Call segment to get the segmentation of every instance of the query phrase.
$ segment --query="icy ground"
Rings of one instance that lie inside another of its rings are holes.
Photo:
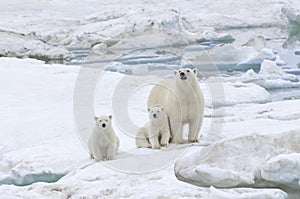
[[[298,199],[300,194],[299,155],[300,106],[299,59],[300,45],[299,38],[300,0],[258,0],[240,1],[204,0],[200,2],[176,0],[168,1],[144,1],[51,0],[35,1],[10,0],[0,2],[0,120],[0,198],[167,198],[242,199],[259,198]],[[201,70],[199,82],[205,98],[205,116],[200,144],[171,145],[160,150],[136,149],[133,138],[137,128],[147,122],[146,99],[153,84],[148,83],[171,74],[172,70],[192,63]],[[98,164],[89,158],[85,143],[92,127],[94,114],[113,114],[113,125],[122,142],[116,160]],[[50,65],[38,60],[72,60],[71,64],[81,65],[90,67],[54,64]],[[221,79],[212,76],[215,65],[223,72]],[[110,66],[106,72],[100,69],[102,64]],[[30,57],[35,59],[2,58],[7,57]],[[171,47],[171,53],[164,49]],[[129,50],[128,55],[121,55]]]
[[[41,59],[69,59],[74,56],[72,48],[93,48],[94,53],[102,55],[107,49],[111,52],[120,49],[130,49],[135,48],[180,45],[210,41],[231,42],[235,39],[244,43],[253,37],[259,35],[273,39],[282,38],[282,33],[287,34],[286,26],[291,22],[298,22],[300,5],[298,0],[273,0],[265,1],[257,0],[241,1],[229,0],[225,2],[221,0],[207,0],[199,2],[177,0],[167,1],[120,1],[114,0],[102,1],[90,0],[86,1],[74,0],[69,1],[61,0],[47,0],[41,1],[29,0],[25,3],[21,0],[0,1],[0,17],[5,20],[0,20],[0,55],[15,57],[33,57]],[[249,31],[242,31],[243,35],[236,32],[226,33],[227,30],[236,30],[244,28]],[[293,43],[294,38],[288,38],[287,43]]]
[[[245,188],[223,189],[197,187],[178,180],[174,173],[174,162],[183,155],[195,154],[199,149],[206,148],[198,145],[172,145],[159,151],[148,149],[135,149],[133,136],[123,133],[115,121],[114,124],[117,134],[121,139],[121,147],[116,160],[104,163],[96,163],[88,157],[84,142],[87,135],[78,135],[73,113],[73,92],[80,68],[75,66],[51,65],[32,59],[0,58],[1,120],[0,125],[1,131],[0,158],[0,198],[66,198],[146,198],[151,197],[156,198],[287,198],[287,194],[283,191],[278,189],[259,189]],[[221,150],[213,150],[215,164],[227,162],[235,168],[249,161],[248,169],[239,171],[246,182],[253,182],[249,171],[261,166],[263,178],[275,183],[287,185],[294,188],[299,186],[293,182],[300,179],[297,171],[299,159],[298,150],[292,147],[287,151],[275,146],[261,148],[274,134],[285,139],[289,139],[288,132],[299,128],[300,116],[300,100],[291,100],[276,102],[270,101],[268,92],[258,85],[251,83],[235,83],[223,81],[225,95],[230,97],[226,98],[225,105],[213,111],[208,103],[206,108],[204,125],[202,129],[203,138],[208,135],[213,118],[219,118],[219,122],[224,121],[221,133],[215,136],[221,141],[214,147]],[[114,113],[112,102],[113,93],[119,82],[126,78],[122,73],[106,72],[99,82],[95,94],[95,114],[105,114]],[[133,122],[138,125],[142,125],[147,119],[145,104],[150,86],[145,86],[136,91],[129,102],[129,114]],[[248,148],[255,148],[260,157],[255,165],[248,156]],[[209,102],[210,95],[206,81],[200,81],[200,85],[204,92],[206,98]],[[233,159],[226,159],[227,149],[240,157],[239,161]],[[299,135],[295,133],[292,142],[297,143]],[[204,169],[208,172],[219,173],[213,168]],[[277,143],[282,147],[289,147],[289,140],[284,144]],[[212,179],[227,179],[225,174]],[[288,153],[293,153],[272,158],[275,154]],[[130,87],[137,88],[139,81],[135,82]],[[289,170],[290,164],[295,165],[295,170]],[[261,157],[265,160],[263,165],[259,165]],[[265,136],[261,141],[255,142],[261,137],[257,134]],[[198,158],[189,158],[189,161],[198,161]],[[262,99],[261,104],[257,104],[257,99]],[[269,166],[275,164],[284,166],[280,167]],[[219,147],[228,145],[236,148],[226,147]],[[86,123],[87,130],[90,124]],[[15,186],[32,184],[28,186]],[[211,183],[215,186],[220,185]]]

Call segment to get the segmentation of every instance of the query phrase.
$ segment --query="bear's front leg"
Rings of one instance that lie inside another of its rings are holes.
[[[95,150],[93,156],[96,161],[100,161],[103,160],[103,155],[101,151],[99,150],[96,151]]]
[[[106,158],[108,160],[113,160],[114,159],[116,154],[116,150],[117,146],[115,144],[111,143],[108,147],[107,149],[107,153]]]
[[[198,142],[200,129],[201,125],[201,123],[197,120],[196,120],[191,122],[190,121],[189,126],[188,141],[192,143],[194,142]]]
[[[159,136],[159,132],[158,132],[153,129],[149,129],[150,133],[149,131],[149,141],[151,145],[152,150],[153,149],[160,149],[161,145],[160,147],[158,136]]]
[[[151,146],[147,139],[145,138],[136,138],[136,146],[139,148],[150,148]]]
[[[183,137],[182,139],[183,129],[181,121],[177,120],[174,120],[170,119],[170,123],[172,139],[172,142],[176,144],[183,144],[184,142]]]
[[[160,142],[161,146],[167,146],[169,143],[171,135],[169,127],[169,124],[167,124],[164,128],[163,130],[162,128],[161,138]]]
[[[89,144],[90,156],[91,159],[96,159],[94,160],[99,161],[103,160],[103,154],[101,150],[101,148],[98,144],[94,142],[90,142]]]
[[[160,149],[161,147],[158,140],[158,136],[153,136],[150,138],[149,139],[151,146],[152,149]]]
[[[145,131],[147,135],[148,134],[147,130],[143,129],[145,128],[140,128],[138,131],[138,132],[135,139],[136,143],[136,146],[139,148],[150,148],[151,146],[148,139],[145,135]]]

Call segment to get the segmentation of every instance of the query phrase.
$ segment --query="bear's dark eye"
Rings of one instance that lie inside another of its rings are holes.
[[[108,120],[104,120],[107,122],[108,122]]]
[[[187,72],[190,72],[190,70],[187,70]]]
[[[102,120],[99,120],[99,122],[102,122]]]
[[[160,111],[157,111],[158,114]]]

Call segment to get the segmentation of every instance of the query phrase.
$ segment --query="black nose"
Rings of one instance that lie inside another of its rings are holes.
[[[153,117],[156,118],[157,118],[157,114],[153,114]]]
[[[103,122],[102,127],[105,128],[106,126],[105,122],[104,124]]]
[[[184,76],[185,74],[186,73],[182,72],[181,71],[180,76]]]

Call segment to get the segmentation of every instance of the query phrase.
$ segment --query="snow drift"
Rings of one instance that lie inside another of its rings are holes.
[[[217,41],[227,43],[235,40],[229,35],[216,30],[220,30],[257,27],[280,27],[287,24],[287,18],[291,18],[298,11],[294,9],[283,10],[283,8],[297,7],[297,0],[285,1],[274,0],[266,2],[255,0],[245,2],[227,1],[226,3],[220,0],[214,1],[208,0],[200,2],[174,0],[170,2],[128,1],[120,1],[111,0],[104,3],[91,0],[86,2],[74,0],[70,1],[44,1],[37,3],[33,1],[28,1],[25,6],[21,0],[12,0],[9,5],[5,2],[0,3],[2,11],[0,15],[2,19],[0,23],[0,37],[4,38],[0,44],[1,48],[6,49],[0,51],[2,56],[28,56],[49,59],[66,59],[70,57],[69,47],[89,47],[96,51],[103,48],[112,50],[156,46],[160,46],[196,43],[207,41]],[[234,6],[236,12],[231,12]],[[257,16],[263,16],[258,20]]]
[[[207,156],[203,156],[203,151],[199,150],[184,157],[177,161],[175,165],[175,173],[178,179],[186,182],[200,186],[212,186],[224,188],[235,187],[281,187],[282,184],[287,184],[291,187],[295,187],[294,181],[299,178],[295,172],[297,168],[297,160],[298,158],[291,160],[290,156],[284,155],[277,157],[279,154],[299,153],[300,149],[299,145],[300,137],[300,132],[297,130],[277,134],[259,135],[255,134],[224,140],[217,142]],[[288,162],[293,163],[288,166],[294,169],[287,169]],[[284,176],[291,176],[285,179]],[[277,179],[276,176],[282,176]]]

